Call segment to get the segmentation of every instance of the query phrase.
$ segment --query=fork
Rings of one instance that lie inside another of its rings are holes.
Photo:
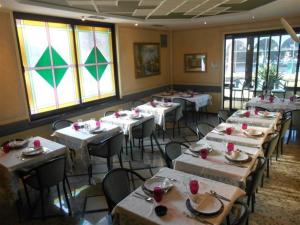
[[[133,196],[143,199],[148,202],[153,202],[153,198],[148,196],[146,196],[137,192],[134,192]]]

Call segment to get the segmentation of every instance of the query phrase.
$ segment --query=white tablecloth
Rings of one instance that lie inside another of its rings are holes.
[[[38,155],[34,157],[26,157],[28,158],[21,157],[22,149],[18,150],[12,150],[7,154],[2,154],[0,157],[0,164],[7,168],[8,170],[12,172],[18,169],[19,169],[31,166],[40,162],[46,161],[49,159],[66,153],[66,146],[63,145],[46,139],[38,136],[37,137],[31,138],[28,144],[28,146],[33,146],[33,140],[40,140],[42,146],[48,149],[44,154]]]
[[[300,101],[289,102],[291,101],[289,99],[275,98],[273,103],[270,103],[268,99],[262,100],[261,101],[260,97],[253,97],[250,101],[246,103],[246,106],[249,107],[262,107],[267,109],[271,111],[285,111],[300,110]]]
[[[246,123],[250,125],[260,126],[263,127],[267,127],[271,129],[277,129],[277,125],[279,121],[281,118],[281,113],[273,113],[275,117],[273,118],[268,118],[257,115],[252,111],[250,111],[250,117],[241,117],[237,114],[241,111],[240,110],[236,112],[231,116],[227,119],[228,124],[229,123],[236,123],[240,124],[242,123]]]
[[[212,96],[208,94],[196,94],[192,97],[184,97],[188,94],[187,93],[181,92],[177,92],[173,94],[167,93],[168,92],[164,92],[153,95],[160,98],[172,99],[170,100],[172,100],[175,98],[180,98],[188,100],[186,101],[194,102],[196,111],[198,111],[203,107],[204,107],[208,106],[212,104]]]
[[[222,200],[224,207],[222,213],[212,217],[205,217],[206,220],[213,224],[218,225],[224,220],[230,211],[234,201],[240,197],[245,195],[244,191],[237,187],[196,176],[166,168],[162,168],[156,175],[178,179],[174,182],[174,187],[169,192],[165,194],[161,203],[160,204],[167,206],[168,210],[167,215],[160,217],[156,216],[153,210],[153,204],[133,196],[133,193],[121,201],[115,208],[113,212],[115,220],[113,225],[189,225],[195,225],[202,224],[195,218],[189,218],[186,216],[191,214],[186,207],[186,199],[188,198],[187,185],[190,178],[197,179],[200,185],[199,193],[204,193],[213,190],[231,200],[230,202]],[[138,188],[135,192],[143,193],[142,189]]]
[[[133,119],[129,116],[133,114],[133,112],[126,110],[119,112],[120,114],[125,113],[126,113],[126,116],[121,116],[118,118],[115,117],[115,115],[111,115],[101,118],[101,121],[107,123],[115,125],[119,127],[123,130],[124,134],[129,136],[129,140],[131,140],[132,136],[132,127],[133,127],[140,124],[146,120],[147,120],[154,117],[153,115],[146,113],[141,113],[142,116],[144,116],[140,119]]]
[[[165,130],[166,129],[165,120],[165,114],[173,110],[176,110],[177,107],[179,107],[179,103],[169,103],[173,105],[169,107],[167,107],[163,106],[163,102],[157,102],[157,106],[155,107],[148,103],[141,105],[137,107],[140,111],[146,113],[154,115],[155,123],[160,126]],[[182,111],[180,116],[179,114],[180,118],[182,115]]]
[[[229,184],[241,187],[245,187],[245,182],[247,177],[250,173],[257,157],[263,153],[259,148],[255,148],[239,145],[234,146],[240,150],[247,153],[251,154],[252,160],[249,162],[241,164],[248,168],[243,168],[232,165],[227,164],[229,161],[225,158],[226,144],[221,142],[207,140],[204,138],[197,143],[207,143],[214,149],[205,160],[200,157],[194,157],[190,155],[183,154],[176,159],[174,163],[174,169],[185,172],[197,175]]]

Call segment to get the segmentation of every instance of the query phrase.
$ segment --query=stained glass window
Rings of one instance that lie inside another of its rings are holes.
[[[73,39],[71,26],[67,24],[42,22],[16,19],[18,34],[24,69],[27,92],[31,114],[35,114],[78,104],[79,100],[75,62],[74,58]]]
[[[111,32],[110,28],[104,28],[84,26],[75,26],[76,40],[77,50],[79,65],[79,69],[81,89],[82,101],[86,102],[106,97],[115,96],[115,87],[113,62],[112,45],[112,41]]]
[[[111,97],[116,95],[114,64],[112,37],[112,27],[104,27],[80,26],[72,22],[63,23],[41,21],[22,19],[18,17],[16,20],[17,31],[24,72],[25,81],[30,111],[31,115],[52,111],[84,103]]]

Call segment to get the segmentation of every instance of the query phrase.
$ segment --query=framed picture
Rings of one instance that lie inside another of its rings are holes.
[[[207,70],[207,60],[206,55],[207,54],[203,53],[195,54],[185,54],[184,57],[184,62],[185,72],[206,72]]]
[[[135,70],[136,78],[140,78],[147,77],[160,74],[160,44],[158,43],[134,43],[134,52]]]

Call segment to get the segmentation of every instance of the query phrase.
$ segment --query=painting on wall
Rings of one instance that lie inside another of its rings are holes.
[[[206,67],[207,59],[206,54],[202,53],[198,53],[200,54],[185,54],[184,57],[184,64],[185,72],[206,72],[207,66]]]
[[[160,74],[160,44],[158,43],[134,43],[134,54],[135,68],[136,78],[148,77],[151,76]]]

